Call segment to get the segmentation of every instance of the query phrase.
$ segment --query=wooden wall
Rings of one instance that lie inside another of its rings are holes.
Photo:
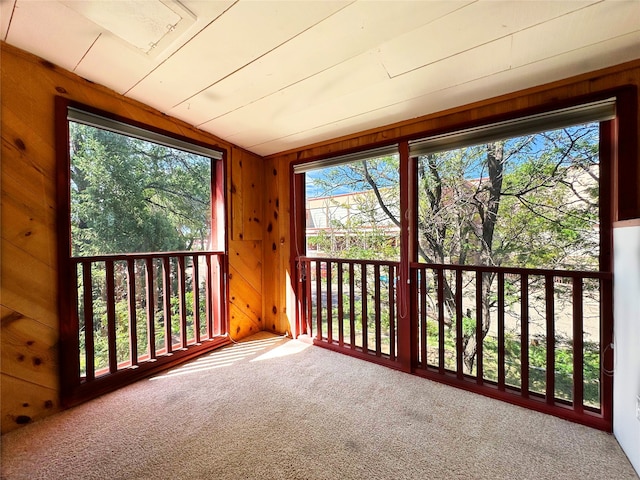
[[[54,96],[61,95],[94,107],[223,148],[228,152],[227,176],[228,198],[228,232],[230,259],[230,324],[232,337],[239,338],[262,329],[262,200],[261,196],[262,162],[260,158],[221,140],[90,82],[34,56],[2,43],[1,52],[2,217],[1,222],[2,251],[0,312],[1,316],[1,425],[3,433],[59,410],[58,337],[56,212],[54,120]]]
[[[289,194],[291,164],[324,157],[328,157],[408,139],[414,139],[457,128],[464,128],[475,124],[500,120],[516,115],[523,115],[544,109],[553,109],[577,99],[593,99],[595,95],[604,95],[621,87],[629,87],[632,92],[640,87],[640,59],[628,63],[514,93],[414,119],[378,128],[266,157],[265,162],[266,208],[278,214],[277,222],[268,226],[264,239],[264,270],[270,272],[271,282],[263,291],[265,317],[268,325],[275,331],[282,333],[294,328],[294,319],[290,312],[295,305],[291,305],[292,290],[290,265],[292,238],[289,222],[291,210]],[[636,98],[636,105],[623,104],[622,108],[631,108],[636,121],[618,127],[626,130],[625,135],[636,146],[627,147],[627,158],[619,159],[624,167],[617,173],[613,221],[640,217],[640,162],[638,158],[638,107]]]

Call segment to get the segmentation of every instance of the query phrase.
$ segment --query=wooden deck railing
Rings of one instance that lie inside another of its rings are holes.
[[[400,266],[397,262],[301,257],[298,263],[302,327],[319,345],[446,383],[605,430],[611,430],[612,379],[610,375],[612,331],[612,277],[611,273],[412,263],[408,268],[408,282],[400,282]],[[398,350],[400,345],[410,345],[409,353]]]
[[[71,279],[76,294],[71,311],[77,332],[75,343],[76,368],[64,373],[74,379],[66,396],[66,404],[72,404],[141,377],[155,371],[199,354],[228,342],[226,311],[226,258],[223,252],[201,251],[72,257]]]
[[[397,343],[396,326],[397,319],[395,282],[398,274],[398,266],[396,262],[334,259],[308,259],[301,259],[301,267],[305,273],[302,282],[306,297],[304,317],[304,325],[307,333],[327,346],[350,351],[352,355],[363,357],[374,357],[376,362],[392,365],[396,358]]]

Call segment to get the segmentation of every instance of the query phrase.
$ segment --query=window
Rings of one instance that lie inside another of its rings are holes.
[[[611,175],[617,99],[609,99],[401,142],[397,145],[293,165],[295,213],[298,226],[297,243],[301,330],[313,336],[317,344],[433,378],[442,375],[474,390],[519,392],[522,401],[546,398],[546,404],[572,405],[576,412],[606,413],[604,407],[612,385],[603,366],[609,362],[611,307]],[[306,215],[299,214],[303,203],[298,198],[305,198]]]
[[[397,260],[399,256],[400,208],[399,201],[399,158],[394,147],[349,156],[305,166],[306,249],[315,255],[345,258],[361,258],[385,260]]]
[[[211,208],[212,162],[221,157],[218,151],[195,153],[123,133],[102,127],[99,116],[90,116],[91,124],[84,123],[88,114],[79,115],[77,110],[70,110],[69,123],[70,146],[71,244],[72,256],[88,256],[104,254],[209,250],[211,246]],[[170,138],[165,143],[172,144]]]
[[[67,188],[61,194],[61,205],[66,205],[66,222],[61,239],[61,284],[72,286],[61,290],[61,304],[65,349],[62,360],[68,383],[63,388],[67,396],[74,397],[90,383],[107,379],[114,373],[127,373],[129,378],[136,378],[145,371],[179,360],[180,356],[220,344],[227,331],[225,304],[226,299],[224,201],[224,163],[221,151],[118,119],[60,99],[59,104],[60,177]],[[118,376],[126,382],[127,374]]]

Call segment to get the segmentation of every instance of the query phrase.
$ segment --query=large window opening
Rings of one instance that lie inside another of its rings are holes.
[[[441,151],[416,155],[418,204],[417,228],[419,261],[426,263],[553,270],[598,271],[600,266],[600,154],[600,123],[590,122]],[[556,396],[568,400],[572,399],[574,286],[570,277],[553,277],[553,300],[547,297],[547,276],[531,274],[526,280],[528,322],[525,342],[522,337],[522,273],[504,274],[498,282],[498,270],[467,270],[443,269],[438,280],[438,270],[426,269],[424,330],[426,364],[438,364],[438,322],[445,322],[445,366],[454,370],[457,356],[462,356],[465,373],[477,374],[478,363],[477,322],[481,321],[483,376],[489,380],[498,381],[498,346],[503,344],[505,383],[520,388],[521,350],[526,342],[529,361],[529,389],[545,393],[547,349],[554,348]],[[586,405],[599,406],[600,360],[600,285],[591,279],[581,283],[583,319],[584,401]],[[553,305],[553,343],[547,344],[548,305]],[[443,311],[438,316],[439,299],[432,293],[441,283]],[[462,352],[455,352],[458,334],[461,338]],[[462,319],[456,318],[461,301]],[[462,297],[456,300],[457,283]],[[455,331],[458,320],[462,323],[460,331]]]
[[[64,318],[70,323],[64,327],[68,347],[63,354],[63,369],[70,379],[65,391],[69,398],[79,394],[79,389],[118,373],[118,378],[136,377],[144,371],[178,359],[191,351],[215,346],[226,336],[226,267],[224,221],[224,168],[222,152],[74,106],[65,106],[65,166],[62,172],[67,188],[63,201],[67,206],[67,238],[62,241],[63,282],[74,286],[62,289]]]
[[[77,257],[107,254],[210,250],[211,243],[212,158],[70,120],[71,223],[72,255]]]
[[[316,256],[324,256],[359,259],[399,260],[400,246],[399,158],[397,152],[384,155],[354,159],[338,165],[316,168],[307,172],[305,185],[306,213],[306,224],[305,235],[307,252]]]
[[[295,165],[294,174],[305,174],[305,255],[299,261],[303,299],[302,322],[317,341],[381,363],[396,365],[425,376],[443,376],[476,389],[487,386],[498,392],[514,392],[524,401],[545,399],[545,404],[569,406],[578,416],[585,412],[606,415],[602,402],[611,395],[610,373],[605,365],[611,330],[610,120],[615,119],[615,98],[405,142],[395,146]],[[373,242],[372,231],[380,235]]]

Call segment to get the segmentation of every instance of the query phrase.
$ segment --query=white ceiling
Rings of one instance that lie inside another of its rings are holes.
[[[640,0],[572,1],[333,1],[63,0],[0,0],[0,38],[76,73],[263,156],[400,121],[634,59],[640,58]],[[171,29],[162,26],[168,18],[176,22]]]

